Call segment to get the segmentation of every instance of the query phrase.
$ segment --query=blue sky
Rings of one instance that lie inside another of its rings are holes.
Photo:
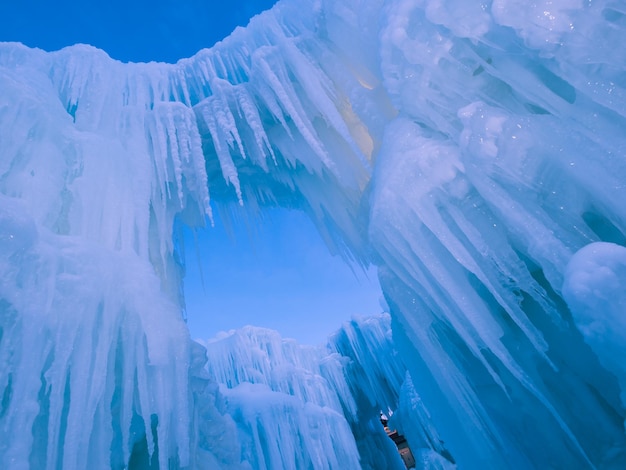
[[[238,25],[245,26],[251,16],[271,7],[275,0],[63,0],[0,0],[0,41],[20,41],[29,46],[55,50],[74,43],[87,43],[106,50],[111,57],[124,61],[156,61],[174,62],[180,58],[190,56],[202,48],[209,47],[227,35]]]
[[[365,273],[358,267],[353,273],[341,258],[331,256],[312,223],[303,213],[284,209],[270,209],[251,231],[242,223],[234,224],[232,236],[228,234],[221,220],[216,218],[214,227],[198,232],[196,244],[189,230],[186,237],[187,279],[185,286],[188,322],[193,337],[205,339],[219,332],[251,324],[277,330],[285,337],[290,337],[307,344],[318,344],[353,315],[369,315],[380,312],[380,289],[374,270]]]
[[[198,243],[194,244],[191,230],[186,233],[187,274],[185,284],[188,323],[193,337],[207,339],[218,332],[250,324],[277,329],[282,335],[310,344],[323,342],[325,337],[353,315],[367,315],[379,312],[380,289],[374,272],[354,274],[342,260],[331,256],[312,224],[304,215],[292,211],[274,209],[250,233],[244,225],[235,225],[230,236],[218,218],[214,227],[197,232]],[[155,61],[174,62],[222,39],[237,26],[245,26],[251,16],[272,6],[274,0],[139,0],[55,0],[0,0],[0,41],[18,41],[32,47],[54,50],[76,43],[87,43],[103,49],[113,58],[124,61]]]

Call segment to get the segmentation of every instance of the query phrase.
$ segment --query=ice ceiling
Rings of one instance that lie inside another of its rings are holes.
[[[151,463],[162,468],[247,468],[237,447],[225,447],[209,422],[225,430],[229,410],[219,406],[220,393],[201,372],[203,361],[181,318],[181,265],[172,232],[175,223],[201,226],[212,204],[240,204],[253,214],[270,206],[296,207],[308,213],[333,249],[358,262],[375,264],[390,309],[394,348],[401,353],[409,374],[397,394],[408,439],[440,456],[449,451],[460,468],[623,468],[626,464],[626,331],[624,282],[626,278],[626,74],[626,11],[620,2],[494,0],[490,2],[379,0],[284,0],[215,47],[174,64],[123,64],[86,45],[49,53],[12,43],[0,44],[0,460],[10,468],[142,468],[132,460],[140,440]],[[422,468],[441,468],[446,462],[427,458]],[[333,466],[311,459],[314,469]],[[410,431],[417,421],[427,427]]]

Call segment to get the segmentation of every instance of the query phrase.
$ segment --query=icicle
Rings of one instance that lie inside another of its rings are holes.
[[[243,204],[242,195],[237,170],[228,148],[228,138],[224,137],[222,129],[218,125],[220,118],[215,115],[221,111],[214,109],[215,103],[211,102],[205,102],[202,108],[198,111],[204,123],[207,127],[211,136],[224,178],[227,182],[232,184],[235,190],[237,198],[240,204]],[[224,120],[226,119],[223,115],[220,119]]]

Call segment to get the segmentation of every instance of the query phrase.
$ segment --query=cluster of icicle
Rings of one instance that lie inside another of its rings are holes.
[[[283,468],[288,469],[309,468],[330,469],[344,467],[359,468],[359,453],[344,413],[355,413],[355,404],[343,373],[343,361],[336,355],[332,356],[319,347],[298,345],[295,341],[281,338],[278,332],[257,327],[246,327],[210,341],[206,345],[208,359],[207,368],[210,377],[221,385],[220,392],[223,397],[224,409],[235,421],[241,447],[241,461],[247,462],[254,468],[264,469]]]
[[[282,338],[278,332],[251,326],[225,333],[205,343],[208,375],[220,385],[221,407],[232,418],[241,447],[241,461],[247,462],[254,468],[311,468],[328,469],[348,467],[401,469],[405,467],[392,440],[388,438],[380,421],[381,409],[388,413],[397,410],[402,422],[413,423],[413,430],[407,426],[406,438],[416,454],[440,463],[441,468],[453,468],[451,463],[440,455],[444,450],[426,411],[414,389],[402,358],[394,349],[389,314],[353,319],[332,335],[326,346],[303,346],[294,340]]]
[[[45,468],[124,467],[142,444],[161,467],[194,465],[196,424],[188,387],[190,344],[181,315],[181,272],[171,231],[175,222],[198,226],[211,211],[209,195],[217,203],[239,202],[251,210],[268,205],[297,206],[308,213],[333,246],[359,262],[376,264],[393,319],[394,341],[406,360],[414,385],[445,445],[460,465],[499,467],[617,467],[626,465],[624,364],[610,358],[624,349],[624,335],[611,334],[608,345],[596,340],[599,329],[609,329],[592,291],[567,266],[576,252],[595,241],[607,242],[620,260],[626,232],[625,85],[625,10],[619,2],[566,0],[527,3],[511,0],[468,3],[461,0],[283,1],[216,46],[175,64],[121,64],[87,45],[51,53],[0,43],[0,431],[0,459],[12,468]],[[611,270],[618,284],[625,278],[619,266]],[[561,292],[565,282],[569,291],[570,312]]]

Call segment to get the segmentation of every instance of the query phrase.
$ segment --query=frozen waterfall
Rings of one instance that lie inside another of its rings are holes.
[[[252,216],[271,206],[298,208],[310,216],[330,247],[351,263],[376,265],[391,317],[394,350],[403,358],[404,371],[383,364],[369,375],[363,373],[374,344],[346,330],[336,341],[336,355],[349,358],[353,366],[334,370],[345,384],[304,388],[319,395],[308,408],[294,398],[279,428],[302,433],[303,450],[322,449],[328,461],[365,465],[363,444],[369,421],[354,418],[366,406],[397,406],[393,421],[422,451],[421,468],[441,468],[452,457],[460,468],[626,468],[626,300],[626,71],[626,8],[621,1],[545,0],[529,4],[516,0],[469,2],[461,0],[283,0],[217,45],[176,63],[123,64],[92,47],[80,45],[49,53],[14,43],[0,43],[0,466],[4,468],[250,468],[262,451],[287,452],[280,446],[246,454],[252,436],[241,432],[251,409],[243,394],[219,389],[213,363],[190,338],[183,318],[181,245],[173,234],[175,225],[202,226],[215,206],[239,204]],[[323,431],[328,411],[343,417],[362,461],[356,464],[354,448],[340,446],[300,427],[307,420]],[[268,417],[286,403],[267,382],[243,385],[257,391]],[[367,384],[372,378],[387,385],[374,392]],[[349,389],[354,408],[339,393]],[[307,378],[294,375],[294,391]]]

